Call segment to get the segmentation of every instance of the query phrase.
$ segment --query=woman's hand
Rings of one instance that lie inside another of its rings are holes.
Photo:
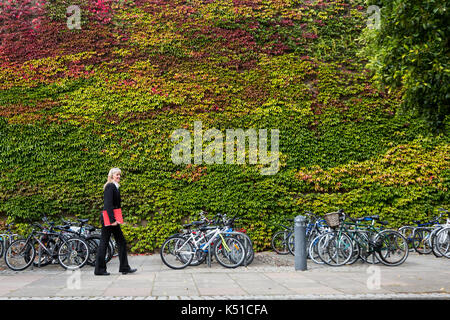
[[[112,223],[111,222],[111,226],[117,226],[118,224],[118,222],[116,221]]]

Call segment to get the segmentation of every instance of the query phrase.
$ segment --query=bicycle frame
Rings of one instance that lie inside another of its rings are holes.
[[[375,248],[373,244],[370,240],[372,236],[380,232],[374,225],[376,220],[371,219],[371,224],[367,225],[368,224],[363,224],[356,222],[352,223],[348,222],[343,222],[339,229],[339,233],[345,232],[351,239],[351,240],[356,242],[358,246],[368,253],[369,255],[374,252],[375,252]],[[352,230],[346,227],[347,226],[353,226],[356,228]],[[367,238],[364,237],[363,234],[367,234]],[[364,221],[369,221],[368,219]]]
[[[25,249],[30,242],[30,241],[37,242],[39,245],[39,255],[41,254],[40,250],[43,249],[48,255],[53,256],[56,254],[50,250],[36,235],[37,234],[43,236],[55,236],[61,241],[65,242],[64,237],[60,234],[52,231],[48,231],[36,232],[34,229],[28,237],[27,236],[26,242],[24,247]],[[38,267],[40,267],[40,256],[39,258]]]
[[[199,237],[194,237],[193,233],[190,233],[190,235],[187,241],[191,240],[193,243],[195,247],[194,249],[199,250],[205,250],[212,244],[215,239],[219,236],[221,239],[225,249],[228,251],[232,250],[226,245],[225,240],[222,235],[222,234],[226,233],[225,231],[219,228],[216,228],[206,233],[202,232],[200,233]],[[209,237],[210,237],[208,241],[207,242],[200,245],[199,244],[201,240],[205,240]],[[201,239],[198,238],[201,237]],[[196,240],[199,239],[198,241]]]

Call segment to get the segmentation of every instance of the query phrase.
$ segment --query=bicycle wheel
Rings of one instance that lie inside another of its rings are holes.
[[[98,235],[93,235],[89,236],[84,239],[87,243],[89,247],[89,255],[87,263],[88,265],[95,266],[97,252],[100,242],[100,238],[102,238]],[[113,255],[111,251],[111,246],[107,244],[106,248],[106,252],[105,261],[108,262],[111,260]]]
[[[352,246],[353,246],[352,250],[352,255],[350,259],[350,260],[346,263],[350,265],[353,264],[360,259],[360,248],[358,243],[352,239]]]
[[[375,251],[369,251],[368,248],[363,248],[365,249],[360,248],[360,258],[365,262],[371,264],[379,264],[380,262],[380,260],[377,255]]]
[[[413,247],[417,253],[422,254],[430,254],[432,251],[430,240],[431,240],[430,235],[431,237],[431,231],[430,229],[422,228],[417,228],[414,230],[412,242],[413,243]]]
[[[247,234],[243,233],[235,235],[235,237],[240,241],[241,241],[245,248],[246,253],[246,257],[244,263],[245,266],[247,266],[251,264],[253,262],[254,258],[254,253],[253,244],[250,238]]]
[[[4,238],[0,236],[0,258],[3,257],[4,251]]]
[[[290,254],[295,256],[295,236],[294,232],[291,232],[288,238],[288,249]]]
[[[442,227],[437,228],[439,229],[434,229],[431,233],[430,238],[431,236],[431,246],[432,252],[435,256],[435,257],[439,258],[443,256],[437,248],[436,243],[436,236],[438,232],[442,230]]]
[[[69,270],[73,270],[81,268],[87,263],[89,256],[89,245],[83,240],[79,238],[71,238],[64,241],[59,248],[58,253],[58,261],[62,267]]]
[[[353,246],[351,238],[347,234],[339,232],[330,232],[325,234],[320,238],[318,246],[318,253],[322,261],[326,264],[332,266],[340,266],[345,264],[351,259],[353,251]]]
[[[288,242],[289,232],[287,231],[277,231],[273,236],[271,241],[271,245],[273,249],[276,253],[281,255],[285,255],[289,254]]]
[[[195,253],[192,245],[189,241],[181,237],[176,237],[176,236],[168,239],[164,242],[161,248],[160,253],[161,258],[164,264],[169,267],[173,269],[182,269],[188,266],[192,262]]]
[[[388,266],[397,266],[403,263],[407,258],[409,253],[408,244],[406,238],[398,232],[393,230],[383,230],[376,235],[374,241],[374,248],[381,262],[382,263]]]
[[[367,263],[372,264],[379,264],[380,260],[372,246],[370,244],[375,236],[376,235],[372,232],[363,231],[358,233],[361,243],[359,247],[359,255],[362,260]]]
[[[436,250],[441,256],[445,256],[446,258],[450,258],[450,227],[446,227],[437,232],[437,233],[433,239],[434,243],[433,244],[433,250]]]
[[[110,240],[110,244],[109,245],[111,248],[111,257],[108,261],[114,257],[118,256],[118,248],[117,243],[113,237],[113,235]]]
[[[315,237],[311,242],[308,249],[308,255],[310,259],[314,262],[318,264],[323,264],[325,263],[321,260],[319,255],[318,252],[317,243],[318,245],[319,240],[322,235],[319,235]]]
[[[414,251],[413,242],[413,236],[415,227],[409,226],[403,226],[398,229],[398,233],[399,231],[406,239],[408,243],[408,247],[410,251]]]
[[[12,270],[17,271],[24,270],[30,266],[34,260],[36,252],[34,247],[31,243],[26,240],[20,239],[12,242],[8,247],[6,251],[4,256],[6,265]]]
[[[231,237],[223,238],[221,242],[219,238],[215,243],[213,251],[216,259],[221,265],[227,268],[235,268],[241,265],[245,261],[246,255],[245,246],[237,238]]]

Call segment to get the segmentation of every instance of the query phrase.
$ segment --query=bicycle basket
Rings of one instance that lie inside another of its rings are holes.
[[[340,214],[337,212],[333,212],[324,215],[324,218],[327,223],[329,227],[336,227],[340,225]]]

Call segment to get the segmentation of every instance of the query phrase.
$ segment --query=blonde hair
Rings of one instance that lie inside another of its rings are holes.
[[[110,170],[108,174],[107,180],[108,181],[104,184],[103,189],[105,189],[106,185],[109,183],[113,182],[113,176],[114,174],[119,172],[120,174],[121,172],[122,171],[118,168],[114,168],[110,169]]]

